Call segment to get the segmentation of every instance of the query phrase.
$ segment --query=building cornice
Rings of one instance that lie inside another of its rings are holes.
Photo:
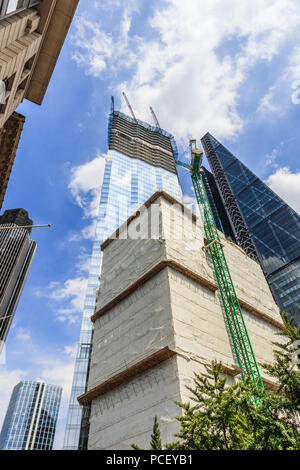
[[[37,104],[41,104],[47,89],[61,50],[79,2],[79,0],[45,0],[37,6],[37,10],[40,17],[40,23],[37,31],[44,36],[40,46],[29,82],[25,92],[25,98]]]
[[[139,279],[129,286],[113,299],[92,315],[91,319],[93,323],[99,318],[104,315],[126,298],[159,273],[164,269],[169,268],[181,274],[187,278],[195,282],[213,292],[217,292],[218,288],[217,283],[205,278],[197,273],[187,268],[183,265],[173,260],[163,260],[158,263]],[[238,298],[241,307],[254,316],[272,325],[281,331],[285,331],[285,328],[283,324],[240,298]]]
[[[138,289],[152,278],[158,274],[163,270],[167,268],[170,268],[182,274],[186,277],[194,281],[210,290],[210,291],[215,292],[218,288],[216,284],[194,272],[177,262],[173,260],[163,260],[150,269],[147,273],[127,288],[116,297],[105,305],[99,310],[91,317],[92,322],[95,322],[98,318],[102,316],[131,294]]]
[[[94,400],[103,395],[111,391],[117,387],[129,381],[138,375],[158,365],[163,362],[172,358],[178,354],[176,351],[167,346],[153,353],[147,357],[133,364],[126,369],[119,373],[114,375],[103,382],[93,387],[83,394],[76,398],[81,406],[88,405]],[[224,374],[234,377],[236,377],[241,374],[241,370],[237,365],[228,366],[222,364]],[[263,382],[266,389],[275,391],[279,389],[279,384],[264,377],[262,377]],[[206,361],[202,363],[208,365],[210,364]]]
[[[176,205],[181,208],[182,212],[183,212],[192,218],[193,222],[197,222],[197,216],[191,211],[182,203],[174,198],[163,190],[160,190],[156,192],[131,216],[114,232],[113,232],[109,238],[104,241],[101,245],[101,249],[102,251],[111,243],[116,239],[118,239],[119,235],[123,233],[131,223],[133,221],[138,217],[139,217],[143,207],[149,208],[157,199],[162,198],[173,205]]]
[[[120,385],[127,382],[132,378],[141,373],[144,372],[169,359],[176,355],[176,352],[172,350],[168,347],[164,347],[140,361],[130,366],[125,370],[117,374],[105,381],[89,390],[84,394],[78,397],[77,399],[80,405],[86,405],[96,398],[106,393]]]

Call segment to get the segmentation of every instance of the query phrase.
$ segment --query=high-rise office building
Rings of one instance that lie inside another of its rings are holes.
[[[14,112],[19,104],[25,99],[41,105],[56,63],[76,9],[79,0],[0,0],[0,209],[2,204],[24,121],[24,117]]]
[[[62,387],[41,382],[22,381],[14,387],[1,432],[0,437],[0,450],[52,450],[58,413],[60,405],[62,392]]]
[[[96,300],[96,291],[99,287],[102,258],[101,243],[154,193],[160,189],[164,190],[180,201],[182,194],[178,179],[175,160],[177,153],[175,140],[170,134],[157,127],[153,127],[139,120],[135,120],[120,112],[114,110],[113,105],[109,120],[108,139],[108,151],[101,193],[99,211],[92,254],[78,350],[77,354],[64,443],[64,449],[84,449],[87,445],[89,408],[78,406],[77,397],[86,391],[91,350],[92,336],[92,328],[91,317],[94,312]]]
[[[32,225],[32,220],[28,217],[28,213],[23,209],[15,209],[13,210],[7,210],[0,218],[0,353],[6,338],[21,294],[31,265],[36,248],[36,243],[30,239],[30,229],[18,228],[18,226],[25,226]],[[5,227],[16,227],[12,229],[5,229]]]
[[[250,256],[259,260],[278,306],[292,315],[296,315],[298,322],[300,318],[300,216],[278,196],[262,181],[254,174],[237,158],[210,134],[206,134],[201,140],[214,177],[219,193],[236,241]]]

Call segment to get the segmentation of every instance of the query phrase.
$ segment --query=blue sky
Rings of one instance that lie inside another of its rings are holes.
[[[61,54],[42,107],[24,101],[17,110],[26,115],[26,122],[2,210],[24,206],[36,224],[52,223],[52,229],[35,229],[31,235],[39,245],[6,345],[6,364],[0,364],[0,427],[12,389],[19,380],[40,378],[64,386],[63,402],[59,419],[56,448],[62,445],[66,412],[73,370],[75,346],[79,336],[81,312],[95,218],[104,166],[107,134],[107,118],[112,93],[116,98],[116,106],[127,112],[120,98],[122,90],[126,91],[138,117],[151,122],[149,106],[153,106],[162,127],[174,134],[183,159],[191,136],[200,139],[208,130],[220,140],[250,168],[296,209],[300,211],[300,150],[299,127],[300,105],[300,4],[292,0],[190,0],[184,2],[178,0],[102,0],[86,2],[82,0]],[[178,170],[187,202],[193,196],[189,176]]]

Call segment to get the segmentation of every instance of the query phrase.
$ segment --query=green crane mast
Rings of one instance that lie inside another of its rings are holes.
[[[224,309],[228,329],[235,357],[242,374],[243,379],[250,375],[252,378],[258,390],[264,390],[263,384],[250,340],[231,276],[215,221],[210,205],[203,180],[201,166],[203,158],[203,151],[196,148],[196,140],[190,140],[191,156],[191,165],[177,160],[177,164],[189,170],[191,174],[192,181],[203,224],[206,239],[204,249],[210,253]]]

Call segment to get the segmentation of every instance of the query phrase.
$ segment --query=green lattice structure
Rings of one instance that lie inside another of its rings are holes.
[[[196,141],[192,140],[190,144],[191,148],[191,164],[190,166],[183,162],[177,161],[177,163],[190,171],[196,198],[199,208],[204,228],[205,236],[205,250],[209,251],[212,261],[224,309],[231,342],[238,367],[241,369],[242,378],[244,379],[250,375],[252,378],[257,388],[263,390],[264,388],[249,336],[247,330],[239,302],[235,290],[218,231],[215,222],[203,181],[201,167],[203,156],[203,151],[196,148]]]

